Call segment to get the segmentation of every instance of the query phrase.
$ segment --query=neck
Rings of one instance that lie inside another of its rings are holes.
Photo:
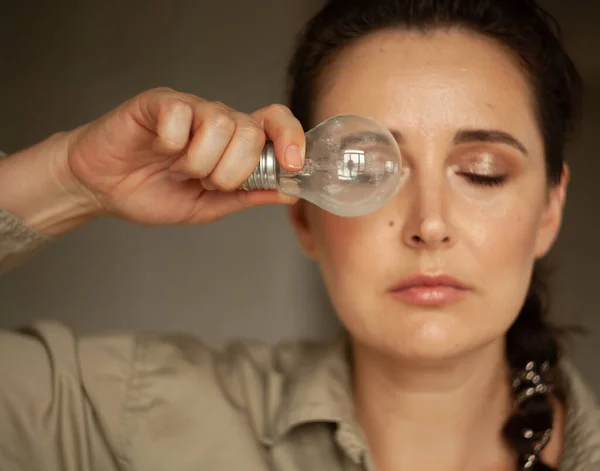
[[[440,362],[422,362],[406,361],[381,353],[355,342],[353,346],[355,399],[358,418],[366,433],[378,469],[410,470],[421,469],[468,470],[472,466],[476,469],[505,469],[497,466],[514,462],[514,455],[503,442],[501,431],[512,404],[508,367],[505,359],[504,342],[499,341],[462,357]]]

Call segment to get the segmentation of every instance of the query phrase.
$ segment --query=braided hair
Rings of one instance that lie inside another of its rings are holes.
[[[299,36],[296,50],[289,67],[289,106],[305,128],[309,130],[320,77],[337,52],[364,36],[386,29],[397,28],[425,31],[437,28],[457,26],[490,37],[506,47],[519,60],[534,93],[536,117],[543,136],[548,186],[560,183],[567,139],[578,123],[582,99],[581,77],[564,48],[559,25],[556,20],[533,0],[330,0],[307,24]],[[546,471],[552,469],[539,459],[539,454],[550,438],[553,420],[553,409],[550,397],[553,372],[559,357],[559,346],[555,332],[546,319],[547,287],[537,264],[534,269],[529,290],[518,316],[506,335],[507,360],[514,373],[515,410],[504,426],[504,437],[517,453],[519,469]]]

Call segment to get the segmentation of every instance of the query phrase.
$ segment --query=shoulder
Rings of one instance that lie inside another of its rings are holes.
[[[62,469],[71,469],[63,457],[78,455],[82,436],[88,438],[91,447],[106,442],[95,440],[102,435],[109,442],[116,455],[120,456],[121,448],[115,437],[119,437],[121,409],[125,401],[131,362],[133,341],[126,336],[112,338],[101,348],[92,348],[98,354],[91,357],[86,353],[86,346],[79,340],[72,330],[61,324],[53,322],[39,322],[23,328],[0,331],[0,378],[0,422],[5,425],[0,436],[0,463],[20,463],[18,467],[35,468],[42,465],[36,462],[41,456],[30,451],[43,446],[47,453],[46,459]],[[103,446],[94,449],[98,463],[106,464],[105,469],[114,469],[107,464],[115,462]],[[95,402],[103,403],[102,414],[90,414]],[[92,378],[90,391],[92,395],[88,394],[86,378]],[[90,365],[94,366],[100,372],[90,372]],[[93,381],[100,376],[105,382]],[[61,441],[54,440],[57,434],[61,437]],[[19,437],[7,441],[6,437]]]
[[[272,387],[272,382],[283,382],[296,371],[298,367],[326,345],[308,341],[292,341],[273,345],[258,341],[246,339],[235,339],[220,347],[212,346],[197,336],[183,333],[139,333],[133,336],[130,352],[134,373],[138,378],[159,383],[179,384],[181,392],[187,391],[196,396],[200,393],[204,399],[210,398],[214,401],[228,401],[238,408],[245,409],[259,396]],[[106,354],[100,352],[111,348],[110,343],[119,342],[116,338],[96,338],[86,340],[88,352],[87,357],[99,363]],[[91,371],[97,371],[102,367],[98,366]]]
[[[154,409],[157,416],[173,418],[183,414],[223,421],[233,420],[236,414],[250,418],[256,429],[255,433],[262,434],[263,420],[269,408],[278,407],[285,394],[287,384],[297,376],[303,365],[313,364],[312,358],[318,359],[328,344],[306,341],[295,341],[272,345],[262,342],[244,339],[233,340],[220,347],[212,346],[197,336],[184,333],[137,333],[129,335],[107,335],[82,338],[79,345],[84,384],[90,397],[102,410],[119,402],[124,408],[143,409],[151,404],[163,403],[162,407]]]
[[[563,358],[560,363],[559,374],[559,384],[564,400],[566,411],[563,461],[560,469],[571,470],[586,469],[582,466],[593,464],[600,465],[600,407],[596,394],[585,380],[581,372],[571,359]]]
[[[239,424],[230,433],[240,433],[247,429],[259,440],[267,440],[274,422],[290,388],[306,364],[310,364],[323,348],[321,344],[301,341],[270,345],[262,342],[239,339],[218,348],[210,346],[204,341],[193,335],[178,333],[153,334],[144,333],[133,336],[124,346],[118,337],[91,338],[84,341],[85,354],[83,362],[89,366],[85,384],[98,409],[110,409],[116,414],[113,397],[124,394],[120,411],[131,411],[120,422],[127,424],[125,434],[136,433],[142,441],[142,430],[169,427],[173,437],[178,437],[184,444],[190,434],[204,437],[208,432],[205,424]],[[119,365],[111,369],[110,358],[119,358]],[[128,377],[127,383],[119,382],[121,377]],[[139,423],[146,424],[139,430]]]
[[[42,414],[45,407],[38,397],[44,397],[46,402],[58,399],[53,391],[63,390],[74,408],[91,406],[100,428],[116,450],[124,453],[117,437],[130,436],[143,424],[149,429],[171,423],[186,423],[201,424],[222,422],[233,423],[240,420],[250,422],[256,435],[264,434],[266,425],[264,418],[270,408],[277,407],[289,378],[294,376],[301,364],[311,363],[315,353],[322,350],[322,344],[310,342],[292,342],[272,346],[261,342],[246,340],[233,341],[221,348],[212,347],[194,335],[174,333],[111,333],[99,335],[79,335],[67,326],[54,322],[39,322],[19,331],[0,333],[0,351],[4,358],[13,358],[0,369],[3,374],[0,399],[8,389],[16,405],[28,411],[27,404],[36,403]],[[178,426],[172,431],[175,435],[184,433]]]
[[[8,456],[29,457],[23,444],[55,443],[65,456],[77,453],[80,436],[96,437],[90,441],[99,448],[93,452],[108,462],[126,463],[134,457],[175,462],[186,454],[199,452],[197,440],[204,440],[206,445],[228,439],[246,440],[249,434],[262,440],[269,436],[270,427],[291,378],[296,378],[303,365],[312,364],[320,345],[308,342],[295,342],[273,346],[253,341],[235,341],[222,348],[213,348],[198,338],[188,334],[132,333],[81,336],[63,324],[52,322],[39,322],[22,329],[0,332],[0,354],[5,361],[0,362],[0,422],[11,425],[4,433],[20,433],[18,443],[13,440],[14,448],[0,450],[0,462]],[[148,452],[162,440],[169,442],[169,453],[158,456]],[[64,439],[59,444],[53,439],[58,429]],[[29,424],[45,424],[43,432]]]
[[[69,376],[80,376],[83,386],[101,390],[103,395],[107,395],[112,386],[132,382],[128,378],[135,377],[137,382],[164,379],[176,382],[196,383],[212,381],[226,387],[242,379],[246,381],[259,381],[273,374],[285,376],[292,374],[299,365],[325,348],[328,344],[306,341],[297,341],[271,345],[257,341],[240,339],[231,341],[223,347],[213,347],[197,336],[184,333],[153,333],[145,332],[80,335],[68,326],[52,321],[41,321],[18,330],[1,332],[2,352],[15,359],[13,371],[17,374],[20,369],[17,365],[56,369]]]

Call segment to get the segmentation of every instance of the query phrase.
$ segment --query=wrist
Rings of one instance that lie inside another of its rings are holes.
[[[81,129],[77,129],[73,131],[57,133],[37,144],[0,160],[0,206],[32,228],[45,235],[56,236],[63,234],[92,220],[101,214],[100,206],[93,196],[71,172],[68,161],[69,150],[72,143]]]

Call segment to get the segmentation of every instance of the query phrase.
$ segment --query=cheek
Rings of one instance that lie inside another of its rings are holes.
[[[318,230],[316,232],[316,240],[317,257],[325,281],[330,291],[330,295],[334,298],[359,288],[362,292],[373,291],[369,286],[375,286],[378,279],[377,272],[382,271],[386,258],[386,254],[390,256],[389,228],[378,218],[365,217],[353,218],[343,218],[323,212],[319,216]]]
[[[531,193],[525,196],[517,195],[507,198],[499,198],[497,202],[487,205],[470,205],[469,211],[465,211],[461,220],[463,221],[461,243],[465,245],[457,255],[461,257],[465,265],[471,269],[467,276],[475,276],[474,280],[482,296],[477,298],[486,305],[480,307],[487,310],[491,319],[496,320],[488,327],[496,329],[506,328],[514,319],[521,307],[528,289],[532,270],[535,260],[536,241],[543,202],[538,195]]]
[[[463,205],[460,220],[460,243],[467,243],[467,249],[477,256],[483,262],[490,265],[487,269],[492,269],[496,266],[501,265],[511,266],[533,263],[534,255],[541,210],[541,201],[534,195],[521,196],[517,194],[507,198],[502,194],[497,200],[489,200],[482,204],[473,203]]]

